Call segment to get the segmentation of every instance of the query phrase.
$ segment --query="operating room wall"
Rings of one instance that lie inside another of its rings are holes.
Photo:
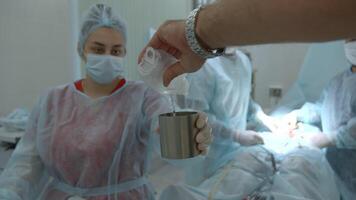
[[[41,93],[50,87],[66,83],[72,79],[72,67],[70,64],[71,57],[69,49],[70,35],[68,1],[64,0],[1,0],[0,3],[0,115],[6,114],[17,107],[23,107],[31,109]]]
[[[278,87],[282,88],[282,95],[284,95],[288,90],[297,78],[300,68],[304,62],[305,56],[309,46],[309,44],[275,44],[271,45],[263,45],[242,47],[246,50],[251,53],[253,65],[254,69],[256,70],[255,75],[255,99],[262,107],[267,112],[273,109],[274,105],[270,98],[269,93],[269,87]]]
[[[81,21],[86,10],[92,5],[96,3],[105,3],[113,7],[127,23],[128,31],[127,54],[125,61],[125,65],[127,68],[127,74],[128,79],[136,80],[138,79],[137,68],[137,56],[148,41],[148,32],[150,28],[158,28],[161,23],[168,19],[183,19],[188,15],[192,7],[192,0],[75,0],[78,2],[79,22]]]

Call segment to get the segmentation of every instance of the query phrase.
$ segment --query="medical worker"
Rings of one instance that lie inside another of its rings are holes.
[[[242,146],[250,146],[264,143],[263,140],[256,132],[246,130],[246,121],[251,88],[251,83],[252,67],[249,58],[241,51],[232,47],[227,55],[207,60],[205,67],[195,73],[189,74],[186,77],[189,83],[188,95],[178,95],[174,97],[177,104],[177,108],[184,110],[201,110],[208,114],[209,121],[214,139],[208,154],[201,162],[196,161],[196,165],[185,168],[188,175],[187,184],[196,185],[208,178],[219,168],[228,162],[233,159],[234,152]]]
[[[212,128],[215,141],[222,139],[229,139],[246,146],[264,143],[262,139],[257,133],[250,131],[246,131],[246,119],[249,105],[251,86],[252,67],[249,58],[241,51],[236,49],[232,49],[227,55],[207,60],[205,67],[195,73],[187,74],[187,79],[190,85],[188,95],[180,95],[176,96],[176,102],[181,109],[186,109],[201,110],[208,114],[210,123]]]
[[[85,64],[86,77],[82,80],[52,89],[39,100],[31,115],[25,135],[21,140],[0,177],[0,200],[48,199],[55,200],[79,199],[96,200],[118,199],[122,200],[135,199],[153,199],[153,193],[146,178],[150,139],[158,128],[157,119],[159,113],[170,112],[170,106],[161,95],[148,88],[142,82],[127,81],[123,75],[126,67],[122,61],[126,54],[127,33],[125,24],[113,11],[111,7],[102,4],[98,4],[91,7],[85,18],[80,31],[78,46],[78,51]],[[210,140],[210,130],[206,124],[207,118],[200,114],[196,124],[199,134],[198,148],[205,153]]]
[[[303,123],[317,125],[315,126],[321,125],[322,130],[318,133],[313,134],[309,137],[311,145],[321,148],[335,146],[335,147],[352,149],[356,148],[356,134],[355,130],[356,122],[356,56],[356,40],[350,40],[345,42],[345,51],[347,59],[352,65],[350,68],[334,77],[328,84],[324,90],[320,99],[315,103],[307,102],[299,109],[287,114],[288,123]]]
[[[312,103],[308,102],[300,109],[290,112],[288,116],[290,123],[297,122],[315,125],[321,125],[321,130],[313,133],[307,133],[303,134],[309,145],[320,148],[327,148],[326,155],[330,164],[343,182],[349,192],[356,196],[356,171],[353,169],[356,164],[356,40],[352,39],[345,42],[345,52],[347,60],[351,63],[351,68],[336,76],[331,80],[323,92],[322,96],[317,103]]]

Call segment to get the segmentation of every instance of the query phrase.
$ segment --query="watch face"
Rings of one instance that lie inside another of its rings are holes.
[[[224,54],[225,50],[225,48],[218,48],[220,49],[216,49],[214,54],[220,55]]]

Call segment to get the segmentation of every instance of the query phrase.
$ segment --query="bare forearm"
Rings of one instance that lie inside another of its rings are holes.
[[[269,43],[294,42],[326,41],[344,38],[356,38],[356,0],[220,0],[202,10],[199,15],[197,25],[197,33],[202,41],[212,48],[224,47],[234,45],[243,45]]]

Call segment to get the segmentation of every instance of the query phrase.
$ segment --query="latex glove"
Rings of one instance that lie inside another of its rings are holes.
[[[165,86],[168,86],[171,81],[176,77],[184,73],[194,72],[200,69],[204,65],[205,60],[198,55],[193,52],[189,46],[186,39],[185,32],[185,20],[173,20],[167,21],[161,25],[147,45],[141,52],[138,59],[140,64],[147,47],[152,47],[156,49],[160,49],[165,51],[175,57],[179,61],[174,64],[167,68],[167,69],[164,73],[163,81]]]
[[[298,128],[297,111],[293,111],[289,113],[282,118],[282,122],[286,129],[290,131],[294,130]]]
[[[244,146],[249,146],[261,144],[265,144],[264,143],[263,139],[257,132],[248,130],[246,131],[240,131],[235,134],[234,139],[237,142]]]
[[[270,128],[270,129],[273,133],[282,134],[286,134],[291,138],[295,136],[295,132],[298,127],[297,120],[297,113],[296,111],[292,111],[281,118],[274,118],[270,119],[272,126],[273,124],[273,129]]]
[[[213,140],[212,131],[212,130],[208,124],[208,119],[207,115],[203,113],[199,113],[198,116],[198,118],[196,122],[196,128],[198,128],[198,133],[196,137],[196,141],[198,144],[198,148],[201,152],[201,154],[206,155],[208,151],[209,147]]]
[[[319,148],[323,148],[331,146],[333,146],[333,142],[332,141],[326,134],[320,132],[316,134],[315,134],[310,138],[310,142],[312,146]]]
[[[302,142],[302,145],[318,148],[323,148],[331,146],[333,146],[333,143],[331,139],[325,134],[321,132],[318,132],[314,133],[307,133],[299,134],[298,137],[299,137],[305,142]]]
[[[273,117],[267,115],[262,111],[258,111],[256,114],[256,118],[261,122],[262,122],[264,126],[265,126],[272,132],[276,132],[277,128],[278,128],[277,123],[277,119]]]

